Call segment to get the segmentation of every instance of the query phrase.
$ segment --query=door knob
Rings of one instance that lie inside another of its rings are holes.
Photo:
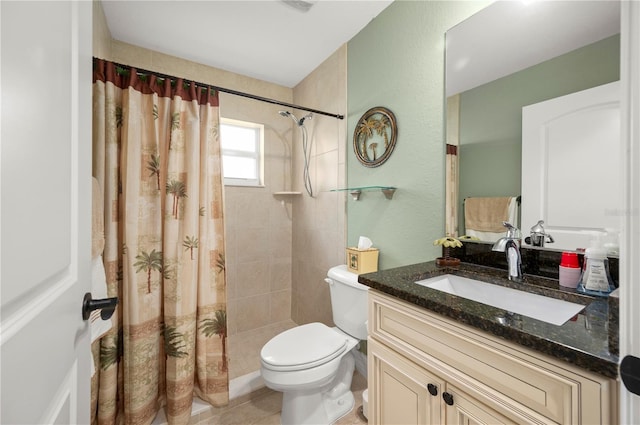
[[[640,395],[640,358],[631,355],[627,355],[622,360],[619,369],[619,374],[624,385],[627,390],[637,395]]]
[[[117,297],[101,299],[92,299],[91,293],[85,293],[82,306],[82,314],[83,320],[88,320],[93,310],[101,309],[101,317],[104,321],[108,319],[112,316],[119,299]]]

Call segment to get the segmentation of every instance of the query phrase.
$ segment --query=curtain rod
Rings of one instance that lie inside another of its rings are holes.
[[[264,102],[301,110],[331,117],[342,120],[344,119],[344,115],[330,113],[315,109],[309,108],[256,95],[222,87],[212,85],[198,82],[182,78],[184,81],[189,83],[192,82],[199,86],[230,94]],[[177,77],[153,71],[143,69],[128,65],[112,62],[118,67],[129,69],[134,68],[138,72],[142,74],[153,74],[161,78],[176,79]]]

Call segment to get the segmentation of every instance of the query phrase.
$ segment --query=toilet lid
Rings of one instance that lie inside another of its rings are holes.
[[[328,362],[344,352],[348,341],[344,336],[321,323],[311,323],[290,329],[272,338],[262,349],[261,358],[266,367],[273,370],[298,370],[311,368]]]

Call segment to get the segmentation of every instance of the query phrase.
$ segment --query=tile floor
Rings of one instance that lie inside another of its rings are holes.
[[[235,334],[228,337],[229,375],[230,380],[236,378],[260,369],[260,352],[262,348],[271,338],[280,333],[298,325],[291,320],[285,321],[259,328]]]
[[[238,403],[231,402],[229,406],[203,413],[193,418],[190,425],[280,425],[280,411],[283,394],[266,389],[251,393],[246,401]],[[366,386],[366,380],[356,371],[352,384],[352,389],[356,401],[354,409],[344,417],[337,421],[335,425],[362,425],[368,422],[357,412],[362,405],[362,393]]]
[[[263,387],[246,395],[231,400],[228,406],[221,408],[214,408],[198,399],[194,400],[193,413],[189,425],[279,425],[282,399],[282,394]],[[228,341],[229,359],[229,375],[232,380],[260,369],[260,351],[263,345],[276,335],[298,325],[290,320],[257,329],[240,333],[230,336]],[[357,412],[362,405],[362,393],[367,384],[365,378],[355,371],[352,384],[355,400],[355,407],[349,414],[337,421],[335,425],[360,425],[368,422]],[[166,424],[163,410],[161,410],[152,425],[162,425]]]
[[[228,407],[220,408],[206,409],[192,418],[191,425],[279,425],[282,399],[282,393],[273,391],[267,388],[263,388],[231,401]],[[260,361],[259,354],[262,346],[274,336],[297,325],[290,320],[261,328],[236,334],[229,337],[230,379],[234,379],[260,369]],[[335,425],[347,425],[366,424],[365,420],[358,415],[358,408],[362,406],[362,392],[366,387],[366,380],[356,371],[352,384],[352,388],[356,401],[354,409],[347,415],[338,421]]]

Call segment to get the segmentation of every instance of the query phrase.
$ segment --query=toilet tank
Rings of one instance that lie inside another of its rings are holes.
[[[330,292],[333,316],[333,320],[336,326],[344,332],[359,340],[365,340],[367,336],[368,287],[357,282],[358,275],[348,271],[346,265],[339,265],[331,268],[328,272],[327,282],[330,286]]]

